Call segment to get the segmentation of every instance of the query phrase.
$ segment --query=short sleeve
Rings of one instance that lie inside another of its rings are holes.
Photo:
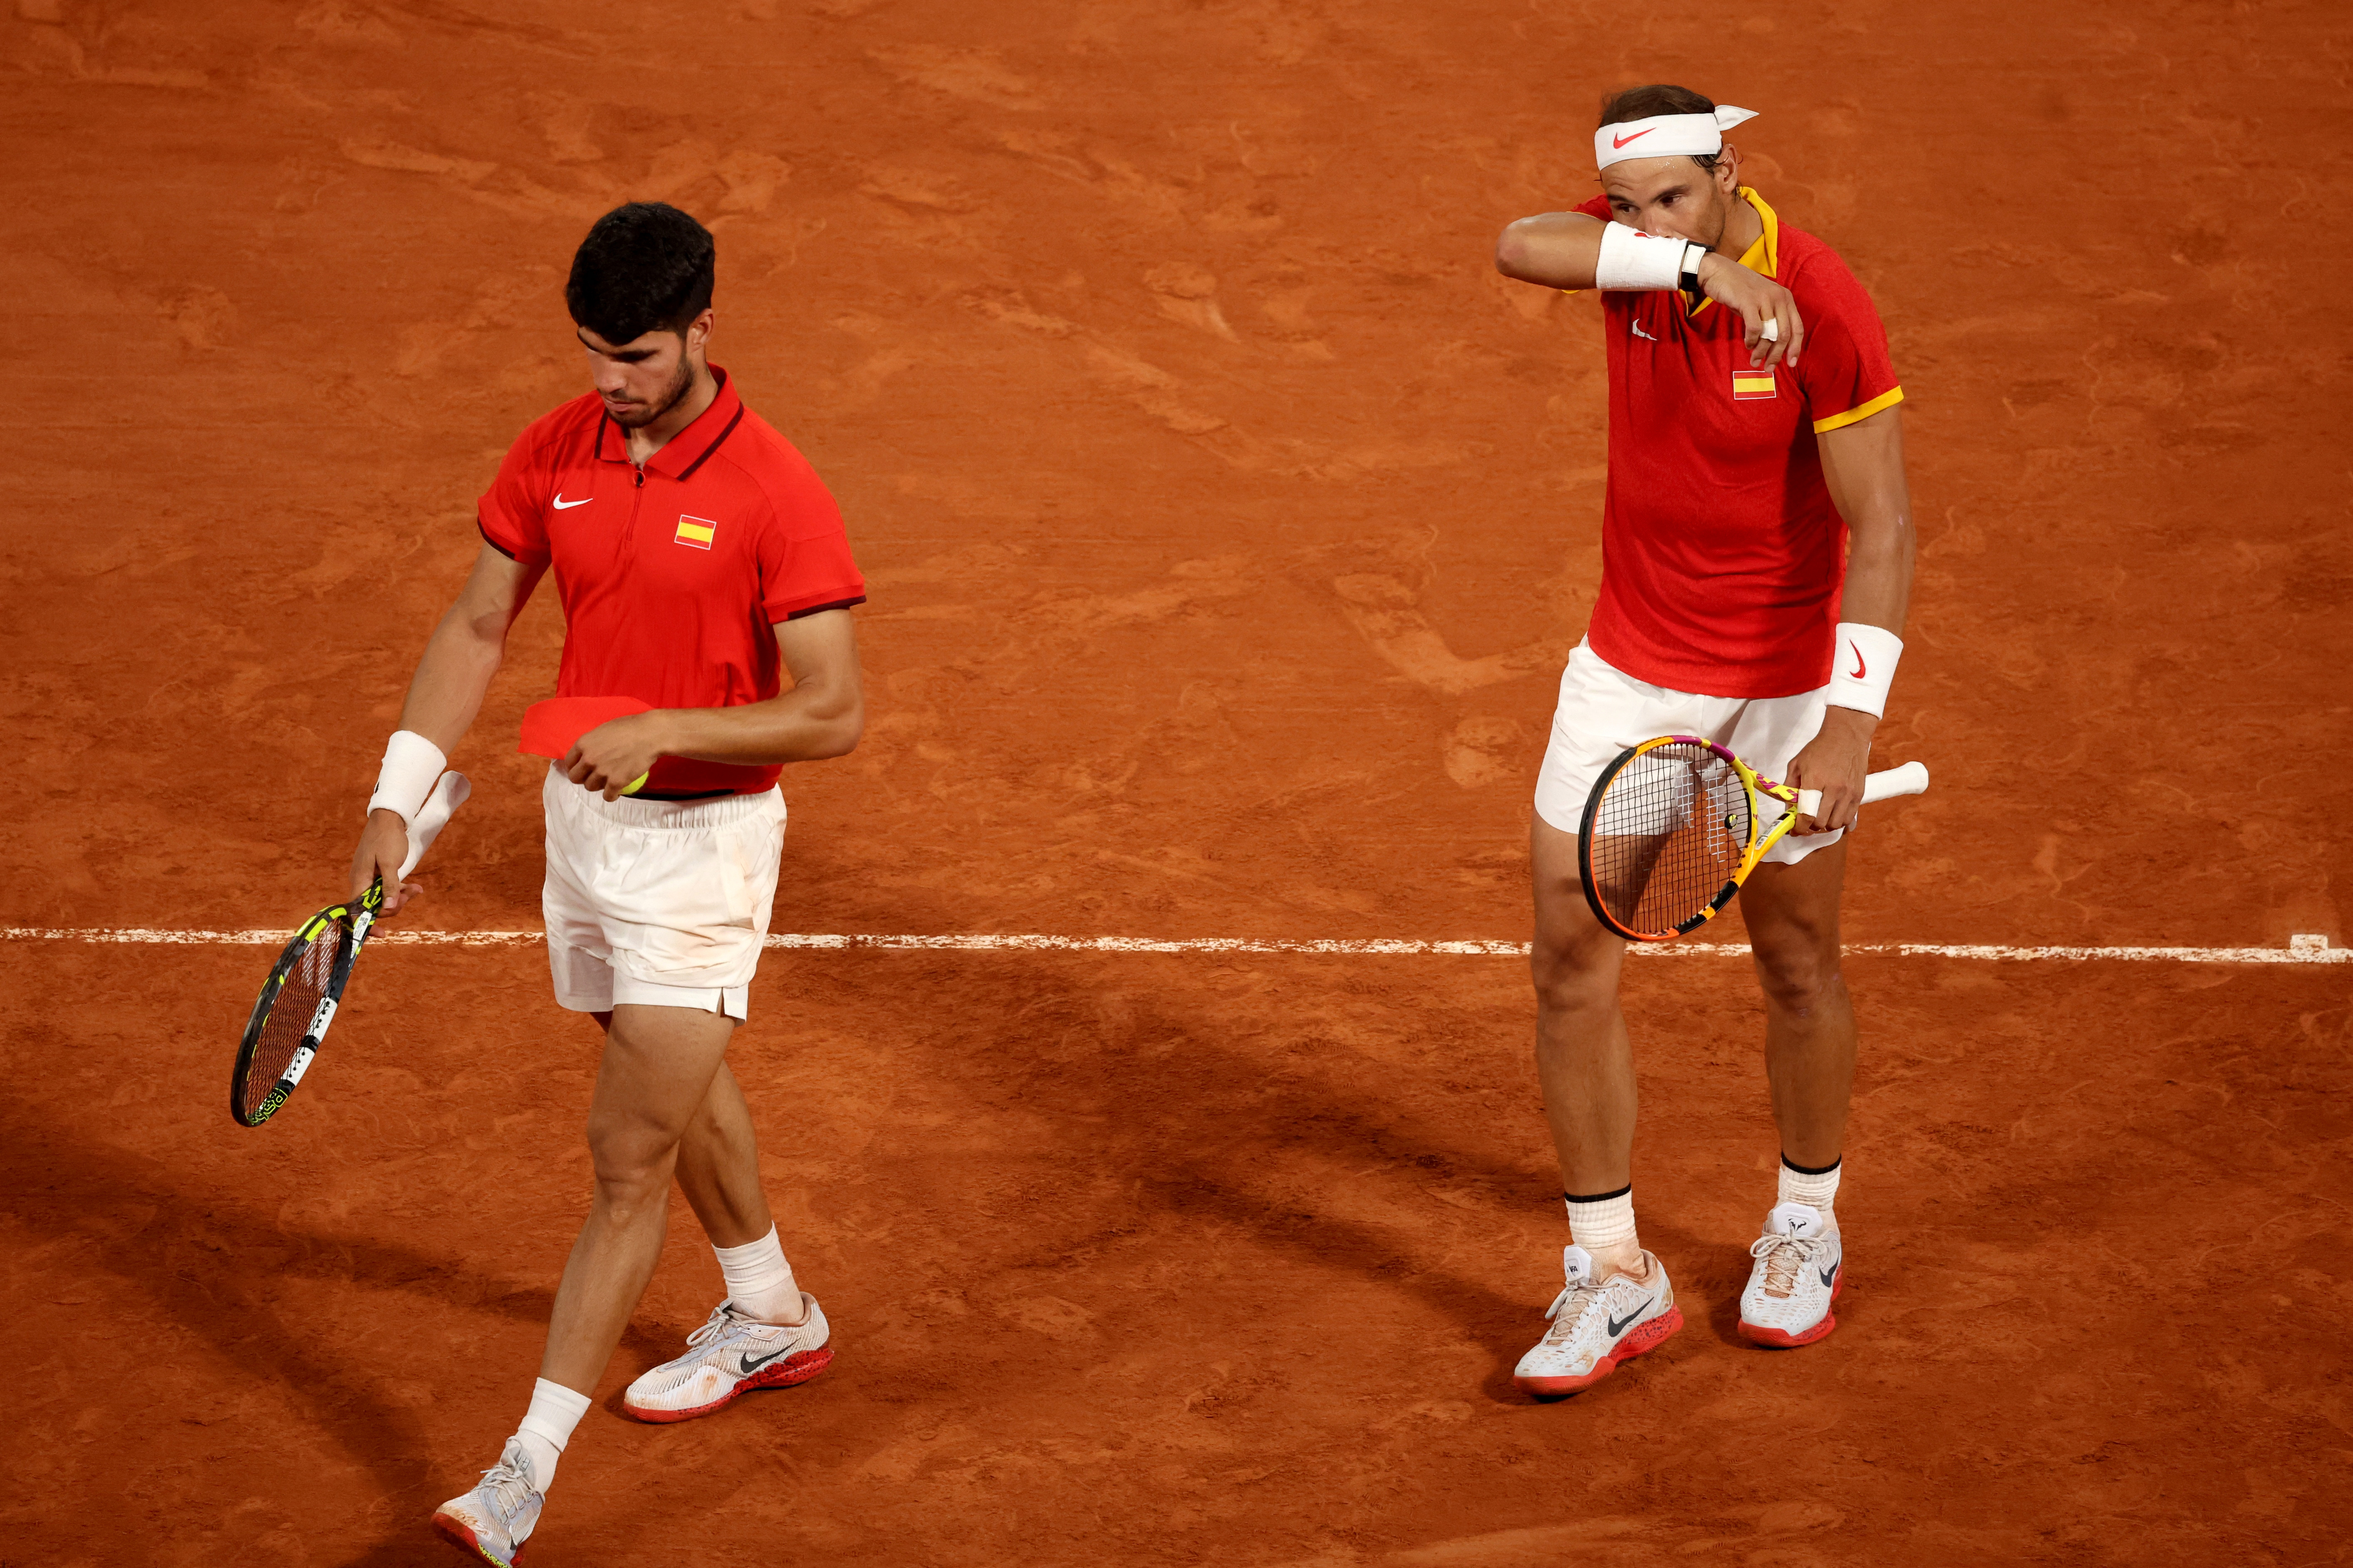
[[[762,605],[771,625],[823,609],[845,607],[865,600],[865,584],[851,552],[841,514],[832,496],[813,472],[803,469],[792,484],[770,494],[771,511],[760,531],[757,549]]]
[[[1581,215],[1596,218],[1605,222],[1612,221],[1612,213],[1609,198],[1606,194],[1593,196],[1571,210]]]
[[[544,500],[550,492],[540,458],[542,446],[538,426],[526,429],[506,454],[491,486],[478,503],[479,530],[490,545],[519,563],[542,565],[550,560]]]
[[[1812,430],[1818,435],[1855,423],[1900,402],[1904,396],[1894,370],[1883,327],[1868,293],[1842,263],[1826,257],[1814,259],[1807,269],[1806,287],[1796,290],[1807,330],[1800,362],[1794,374],[1805,396]]]

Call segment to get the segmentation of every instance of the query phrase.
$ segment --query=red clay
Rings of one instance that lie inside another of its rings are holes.
[[[720,359],[840,495],[874,596],[860,613],[872,723],[855,756],[795,772],[779,931],[1525,939],[1526,803],[1559,669],[1597,582],[1603,376],[1592,307],[1495,279],[1488,251],[1504,221],[1589,195],[1589,113],[1607,86],[1675,79],[1762,112],[1736,136],[1767,197],[1848,257],[1883,307],[1904,381],[1923,569],[1881,761],[1927,761],[1936,790],[1876,813],[1857,842],[1847,931],[1860,941],[2245,944],[2347,931],[2346,710],[2345,325],[2325,261],[2353,247],[2325,141],[2348,108],[2337,9],[1765,3],[1711,16],[1533,3],[745,0],[702,7],[427,0],[22,0],[0,24],[0,268],[16,353],[0,632],[9,788],[0,925],[285,928],[334,895],[413,657],[477,547],[471,506],[517,429],[583,384],[559,286],[586,224],[625,196],[676,199],[717,227]],[[554,1563],[1511,1568],[1605,1549],[1637,1563],[2320,1563],[2342,1560],[2353,1424],[2353,1045],[2345,969],[1851,960],[1866,1041],[1839,1219],[1873,1276],[1811,1354],[1761,1355],[1736,1330],[1747,1246],[1775,1194],[1753,983],[1737,958],[1646,956],[1627,965],[1641,1086],[1641,1220],[1694,1328],[1588,1397],[1542,1407],[1512,1389],[1567,1239],[1533,1078],[1525,966],[1511,958],[843,952],[773,953],[737,1045],[795,1273],[827,1301],[843,1361],[801,1394],[659,1429],[590,1412],[531,1552]],[[582,1140],[594,1032],[554,1007],[540,952],[371,946],[325,1050],[284,1114],[243,1132],[218,1108],[232,1047],[272,949],[0,942],[0,1350],[12,1373],[0,1521],[14,1563],[386,1566],[431,1560],[430,1512],[491,1461],[527,1401],[552,1289],[590,1186]],[[427,864],[412,930],[536,924],[539,763],[512,754],[521,711],[552,689],[560,620],[543,594],[459,763],[479,786]],[[671,1354],[721,1281],[684,1216],[600,1396]]]

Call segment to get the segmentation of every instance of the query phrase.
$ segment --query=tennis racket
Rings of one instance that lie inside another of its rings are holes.
[[[1579,829],[1579,870],[1587,900],[1605,927],[1634,942],[1664,942],[1695,930],[1727,905],[1763,858],[1798,819],[1820,810],[1820,791],[1793,788],[1763,777],[1730,751],[1703,739],[1667,735],[1628,749],[1604,771],[1591,791]],[[1863,804],[1925,792],[1930,780],[1926,765],[1915,762],[1866,776]],[[1775,816],[1765,807],[1768,799],[1780,808]]]
[[[264,984],[239,1045],[230,1088],[230,1112],[241,1127],[258,1127],[278,1112],[309,1069],[333,1018],[384,899],[384,883],[380,877],[361,898],[322,910],[301,926],[279,956]],[[409,848],[397,879],[405,879],[471,788],[464,774],[448,771],[440,777],[409,827]]]

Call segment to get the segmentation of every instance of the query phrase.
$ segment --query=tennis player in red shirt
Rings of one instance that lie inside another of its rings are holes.
[[[716,256],[712,236],[689,215],[662,204],[629,204],[599,219],[575,254],[565,293],[595,388],[527,427],[480,504],[481,546],[468,582],[426,644],[351,868],[355,888],[385,879],[388,917],[418,890],[397,885],[410,821],[482,704],[512,622],[552,568],[567,623],[558,695],[636,698],[651,708],[589,731],[544,779],[547,868],[542,902],[557,1002],[597,1019],[606,1039],[587,1129],[595,1172],[593,1202],[557,1289],[540,1376],[518,1428],[478,1486],[443,1505],[432,1521],[442,1535],[482,1559],[506,1565],[529,1538],[565,1446],[657,1263],[675,1179],[717,1251],[728,1294],[681,1357],[638,1378],[622,1400],[630,1415],[663,1423],[708,1414],[748,1389],[805,1382],[830,1361],[826,1319],[786,1264],[760,1180],[752,1119],[723,1055],[746,1006],[776,884],[786,811],[776,785],[781,764],[844,755],[858,742],[863,713],[851,615],[864,593],[836,504],[799,452],[744,405],[726,372],[707,363]]]
[[[1754,1343],[1793,1348],[1826,1336],[1845,1271],[1835,1205],[1856,1046],[1855,1017],[1840,968],[1839,898],[1873,734],[1899,656],[1915,552],[1897,384],[1872,300],[1822,241],[1782,223],[1759,193],[1739,184],[1740,156],[1722,132],[1752,116],[1676,86],[1621,92],[1605,105],[1594,144],[1604,194],[1575,211],[1524,218],[1504,230],[1496,262],[1505,275],[1552,289],[1601,290],[1610,396],[1603,579],[1585,640],[1571,653],[1537,786],[1532,827],[1539,1074],[1567,1198],[1572,1239],[1548,1331],[1515,1369],[1518,1385],[1543,1397],[1576,1393],[1665,1340],[1683,1321],[1664,1266],[1637,1240],[1630,1173],[1637,1089],[1618,984],[1626,945],[1589,914],[1577,877],[1577,829],[1592,783],[1620,751],[1661,734],[1691,733],[1725,744],[1768,776],[1822,793],[1820,813],[1782,838],[1745,886],[1740,900],[1766,1004],[1766,1063],[1781,1152],[1777,1198],[1756,1241],[1739,1326]]]

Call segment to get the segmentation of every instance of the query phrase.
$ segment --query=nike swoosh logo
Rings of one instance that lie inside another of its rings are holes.
[[[1632,334],[1649,341],[1659,342],[1656,338],[1642,330],[1639,322],[1632,323]]]
[[[1608,1325],[1608,1333],[1613,1340],[1622,1334],[1651,1303],[1656,1298],[1647,1300],[1637,1307],[1629,1316],[1622,1320],[1610,1316]]]
[[[1827,1288],[1831,1286],[1841,1265],[1832,1265],[1830,1268],[1820,1271],[1820,1276],[1822,1285]]]
[[[555,510],[566,510],[589,503],[595,497],[568,501],[564,499],[560,491],[552,503]]]
[[[1612,143],[1613,150],[1620,150],[1633,141],[1651,133],[1657,127],[1652,127],[1636,132],[1630,136],[1620,137],[1613,135]]]
[[[1858,644],[1850,643],[1851,649],[1855,653],[1857,668],[1850,673],[1852,679],[1863,679],[1866,674],[1865,663]]]
[[[739,1358],[738,1377],[749,1377],[762,1367],[789,1353],[792,1348],[788,1343],[786,1347],[757,1359],[745,1355]]]

